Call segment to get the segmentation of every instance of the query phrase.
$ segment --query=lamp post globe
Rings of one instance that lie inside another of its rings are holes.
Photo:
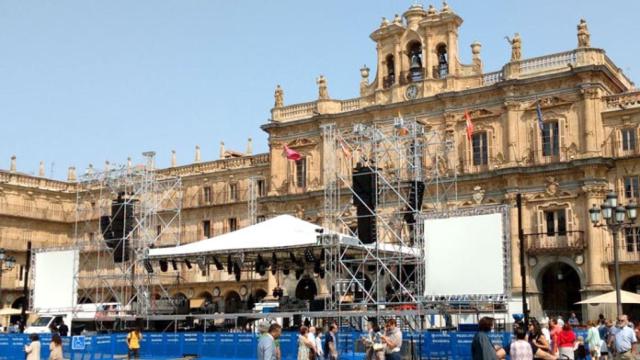
[[[593,224],[596,225],[600,222],[601,211],[599,207],[598,208],[596,204],[593,204],[593,205],[589,210],[590,219]]]

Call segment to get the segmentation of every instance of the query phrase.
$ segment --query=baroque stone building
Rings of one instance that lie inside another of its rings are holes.
[[[197,148],[195,163],[156,170],[183,178],[182,240],[188,243],[248,225],[247,192],[249,178],[259,176],[258,220],[286,213],[318,223],[322,221],[323,193],[321,125],[331,123],[347,128],[356,123],[380,123],[399,116],[415,116],[426,128],[446,134],[455,146],[458,196],[448,207],[467,207],[495,204],[511,204],[512,269],[519,269],[515,194],[523,193],[526,264],[530,305],[533,316],[579,311],[586,320],[601,312],[611,314],[612,309],[603,306],[577,307],[572,303],[613,289],[612,240],[608,232],[590,225],[588,210],[593,204],[600,204],[609,188],[617,191],[624,203],[640,195],[640,164],[638,141],[640,118],[640,93],[602,49],[591,46],[587,22],[579,21],[576,47],[565,52],[530,58],[525,57],[527,43],[517,33],[509,40],[512,56],[498,71],[484,72],[480,43],[470,44],[472,64],[461,64],[458,32],[463,20],[445,4],[442,9],[413,5],[404,14],[382,22],[370,37],[376,43],[377,63],[373,80],[366,66],[361,69],[360,95],[347,101],[330,98],[329,79],[318,77],[318,99],[306,103],[285,105],[283,88],[277,87],[270,121],[261,127],[269,136],[269,153],[255,155],[228,151],[221,144],[221,159],[202,163]],[[60,246],[72,242],[76,183],[75,169],[70,169],[68,182],[55,180],[18,173],[14,157],[9,170],[0,172],[0,245],[17,258],[19,266],[3,273],[0,300],[6,307],[20,304],[26,241],[32,241],[35,247]],[[243,278],[239,283],[217,270],[203,277],[197,269],[180,268],[180,281],[171,286],[174,294],[190,299],[208,298],[227,307],[252,293],[258,297],[271,293],[275,281],[271,276]],[[619,248],[623,288],[634,292],[640,290],[640,229],[623,229]],[[293,163],[283,156],[285,146],[300,153],[304,159]],[[283,283],[286,292],[294,296],[298,282],[291,274]],[[520,296],[521,280],[516,271],[511,280],[513,296]],[[471,116],[474,132],[467,138],[465,112]],[[321,294],[327,288],[311,274],[305,281],[313,280]]]

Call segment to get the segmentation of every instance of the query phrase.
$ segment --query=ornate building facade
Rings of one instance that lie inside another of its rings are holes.
[[[586,21],[581,20],[577,28],[577,47],[565,52],[531,58],[522,56],[527,43],[517,34],[508,40],[512,49],[511,59],[498,71],[484,72],[480,43],[470,44],[472,64],[461,64],[458,32],[463,20],[446,5],[441,9],[416,5],[392,20],[385,19],[370,37],[376,43],[377,63],[373,80],[367,67],[362,67],[359,97],[343,100],[330,98],[329,79],[319,76],[317,100],[285,106],[284,90],[278,85],[270,121],[261,127],[269,136],[269,153],[255,155],[221,150],[221,159],[202,163],[197,149],[195,163],[156,170],[162,173],[180,176],[183,182],[182,241],[191,242],[249,225],[247,189],[249,178],[257,177],[259,193],[256,209],[258,220],[286,213],[317,223],[322,222],[323,190],[321,126],[330,122],[347,129],[357,123],[382,124],[400,116],[413,116],[428,129],[441,132],[454,144],[455,160],[450,166],[457,174],[457,198],[448,200],[448,207],[458,208],[497,204],[511,204],[511,269],[519,269],[517,218],[514,195],[523,193],[526,264],[530,307],[534,316],[578,311],[585,319],[613,311],[603,306],[577,307],[572,303],[613,289],[613,248],[610,234],[591,225],[588,210],[593,204],[601,204],[608,189],[616,190],[624,203],[640,195],[640,150],[638,144],[640,117],[640,93],[601,48],[592,47]],[[34,247],[59,246],[72,243],[76,184],[75,169],[70,169],[68,182],[54,180],[18,173],[15,157],[8,171],[0,171],[0,246],[17,258],[18,266],[3,273],[0,300],[6,307],[20,304],[26,241],[32,241]],[[171,291],[188,299],[208,298],[229,308],[232,300],[244,300],[250,293],[259,297],[270,293],[276,281],[270,276],[249,276],[238,282],[216,270],[204,276],[196,269],[181,268]],[[640,228],[628,228],[621,233],[619,250],[623,289],[640,291]],[[286,293],[294,295],[299,282],[291,275],[281,280]],[[285,146],[300,153],[303,159],[293,163],[282,155]],[[516,271],[511,280],[513,296],[520,296],[522,283]],[[327,288],[311,272],[305,281],[313,280],[321,294]],[[472,119],[474,132],[468,137],[465,113]]]

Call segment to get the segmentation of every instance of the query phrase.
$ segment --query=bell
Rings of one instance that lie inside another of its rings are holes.
[[[414,54],[411,59],[410,69],[412,70],[414,69],[418,69],[422,67],[420,61],[419,56],[418,56]]]

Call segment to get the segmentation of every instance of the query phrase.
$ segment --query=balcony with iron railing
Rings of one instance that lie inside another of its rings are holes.
[[[531,233],[525,235],[526,251],[529,255],[558,254],[572,254],[581,253],[586,247],[584,232],[579,230],[575,230],[573,231],[551,233]]]

